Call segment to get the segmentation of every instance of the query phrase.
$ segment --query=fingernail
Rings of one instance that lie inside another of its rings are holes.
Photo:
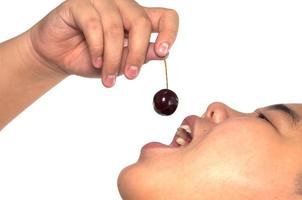
[[[138,72],[139,71],[137,66],[129,66],[127,69],[126,74],[129,79],[134,79],[136,76],[137,78]]]
[[[160,44],[159,48],[159,52],[162,56],[166,56],[168,54],[169,48],[169,44],[166,42],[164,42]]]
[[[94,66],[96,66],[94,67],[98,69],[101,68],[102,62],[102,57],[97,57],[95,60]]]
[[[116,81],[116,75],[107,75],[105,78],[104,82],[103,82],[106,87],[110,87],[114,86],[114,85]]]

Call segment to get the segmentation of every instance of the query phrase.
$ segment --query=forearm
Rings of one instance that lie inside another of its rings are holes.
[[[0,44],[0,130],[15,117],[45,93],[65,78],[63,75],[53,71],[48,68],[43,66],[43,64],[34,52],[28,37],[27,33],[25,33],[15,38]]]

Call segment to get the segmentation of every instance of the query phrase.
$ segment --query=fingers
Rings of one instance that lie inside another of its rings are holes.
[[[138,5],[135,1],[129,0],[121,0],[118,5],[126,28],[128,32],[128,49],[129,51],[126,59],[125,70],[124,72],[126,77],[129,79],[133,79],[136,78],[139,72],[142,65],[144,64],[146,56],[152,30],[151,21],[142,7]]]
[[[74,0],[78,3],[73,7],[72,12],[75,23],[84,34],[90,54],[92,63],[95,68],[102,68],[102,82],[105,87],[112,87],[115,83],[116,78],[121,69],[124,70],[125,76],[129,79],[134,79],[138,74],[142,65],[149,60],[153,60],[162,59],[168,55],[169,50],[173,44],[176,38],[178,29],[178,16],[176,12],[170,9],[158,8],[144,8],[132,0],[96,0],[92,1]],[[150,38],[152,32],[159,32],[155,44],[149,44]],[[124,56],[123,51],[125,35],[127,38],[127,56]]]
[[[148,49],[146,57],[145,62],[146,63],[152,60],[162,60],[168,57],[168,53],[165,57],[159,57],[155,51],[155,45],[154,43],[150,43]]]
[[[96,68],[100,68],[102,64],[103,41],[103,32],[102,23],[99,15],[96,9],[89,4],[82,2],[81,2],[75,6],[72,6],[71,9],[72,15],[75,22],[76,26],[78,26],[83,33],[87,42],[91,58],[91,60],[93,64]]]
[[[176,40],[179,24],[179,18],[177,12],[171,9],[161,8],[145,8],[145,10],[151,21],[152,25],[153,32],[158,32],[158,34],[157,38],[155,42],[155,51],[158,56],[163,57],[167,55],[169,51],[169,50],[175,41]]]
[[[145,58],[144,63],[146,63],[152,60],[161,60],[165,59],[168,55],[165,57],[159,57],[155,52],[155,47],[154,43],[149,43],[148,50],[147,48],[147,53]],[[122,75],[125,70],[126,65],[126,61],[128,56],[129,50],[127,45],[125,48],[124,46],[123,54],[121,62],[121,67],[118,75]]]
[[[139,5],[135,2],[131,0],[117,0],[118,8],[119,6],[123,19],[124,25],[128,32],[129,38],[129,48],[128,46],[129,53],[126,60],[125,75],[128,79],[133,79],[137,76],[142,64],[150,60],[156,60],[165,58],[168,54],[171,47],[175,41],[177,36],[178,29],[179,23],[178,14],[174,10],[162,8],[144,8]],[[154,46],[149,44],[151,32],[159,32]]]
[[[100,16],[102,20],[104,39],[104,47],[102,73],[102,82],[105,87],[112,87],[115,83],[116,78],[119,71],[121,60],[123,48],[124,37],[124,33],[123,22],[118,9],[116,5],[110,0],[105,0],[101,1],[97,0],[99,1],[94,1],[94,5],[98,11]]]

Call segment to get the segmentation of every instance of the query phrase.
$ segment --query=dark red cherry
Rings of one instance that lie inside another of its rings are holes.
[[[178,98],[176,94],[176,93],[171,90],[167,89],[163,89],[159,91],[154,95],[153,102],[154,109],[158,114],[163,115],[170,115],[174,113],[177,108],[178,104]]]

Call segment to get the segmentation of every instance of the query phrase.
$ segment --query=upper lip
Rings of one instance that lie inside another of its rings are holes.
[[[193,139],[194,137],[194,127],[195,123],[199,118],[198,116],[194,115],[189,115],[191,116],[187,116],[183,121],[181,124],[182,125],[188,125],[190,128],[192,133],[191,134]]]
[[[180,126],[177,131],[176,135],[175,135],[171,144],[175,144],[177,143],[179,145],[184,146],[185,143],[186,144],[191,143],[194,138],[194,128],[196,121],[197,119],[198,121],[198,117],[194,115],[189,115],[191,116],[187,116],[182,122]],[[181,137],[183,139],[179,141],[178,141]],[[182,144],[183,142],[184,144]]]

